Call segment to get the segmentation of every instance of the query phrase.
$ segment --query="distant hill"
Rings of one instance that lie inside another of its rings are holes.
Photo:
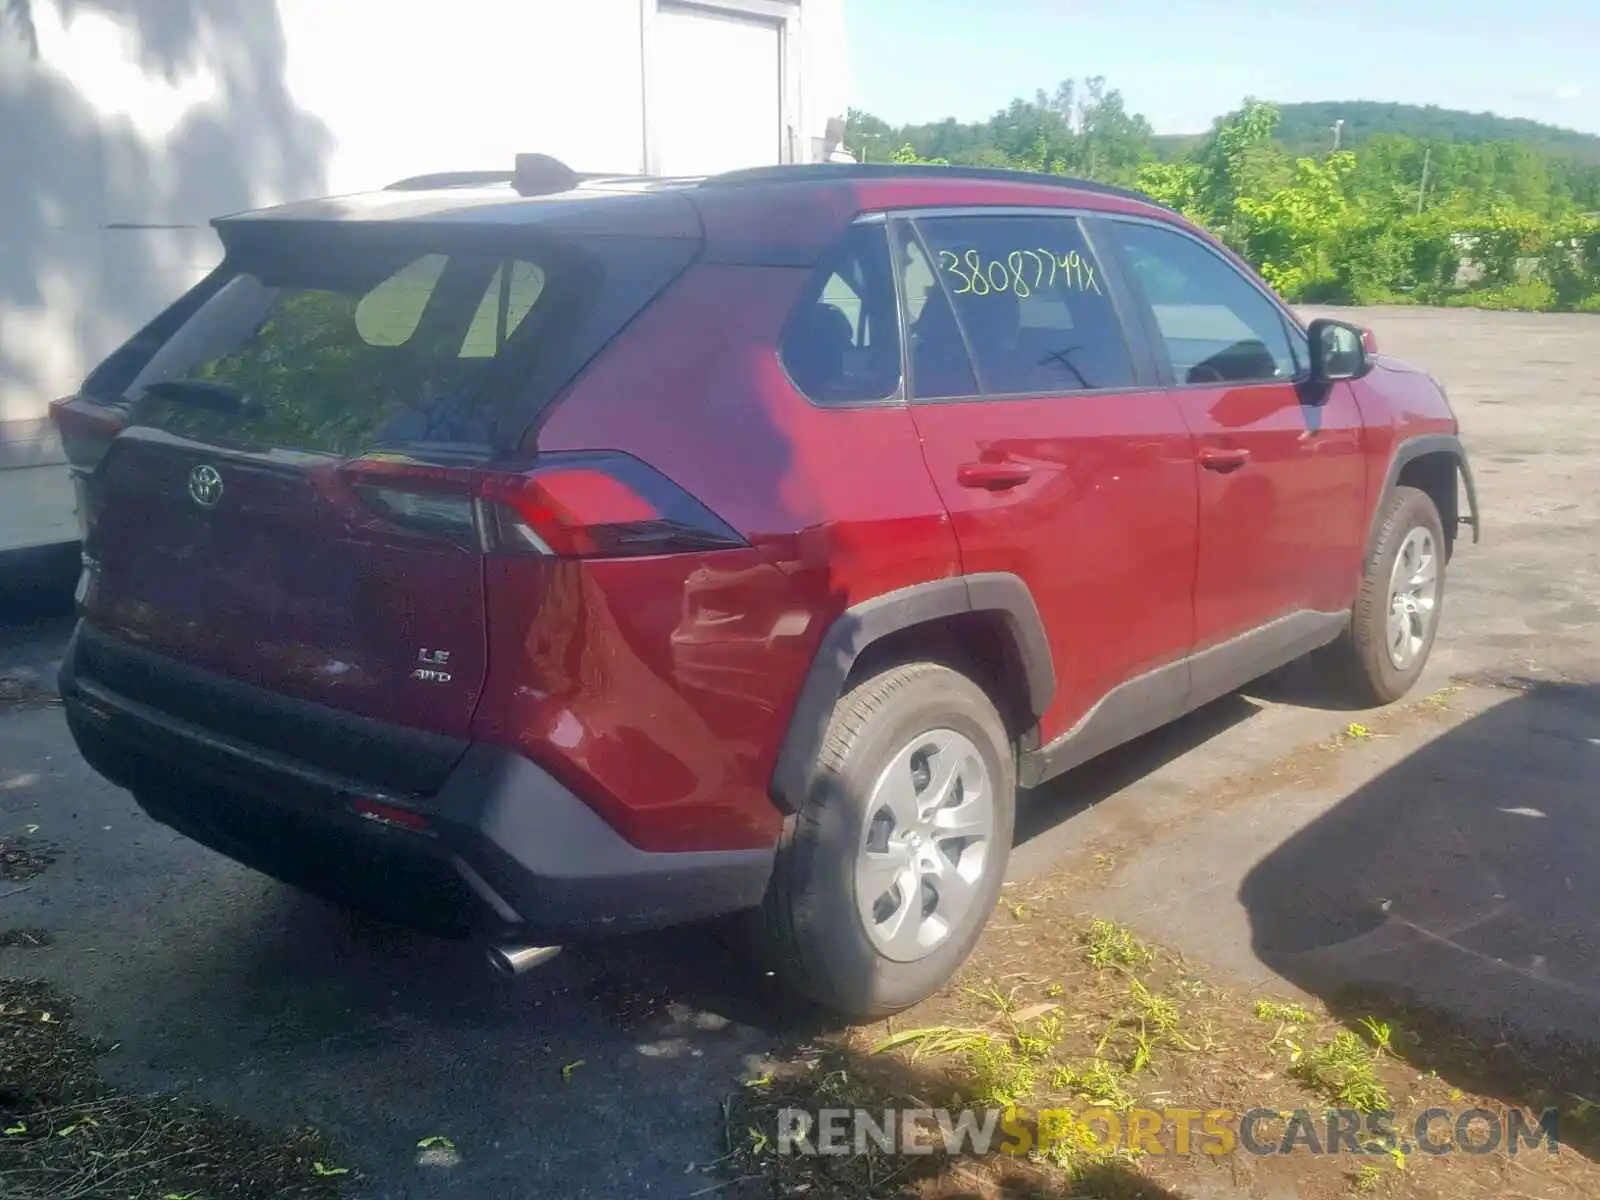
[[[1342,144],[1349,149],[1376,135],[1391,134],[1423,140],[1461,142],[1515,141],[1525,143],[1551,155],[1590,165],[1600,165],[1600,136],[1564,129],[1531,120],[1425,106],[1369,101],[1329,101],[1280,105],[1282,120],[1277,137],[1294,154],[1325,152],[1332,148],[1334,123],[1343,119]],[[1156,138],[1159,153],[1166,159],[1180,155],[1201,142],[1201,135],[1167,135]]]

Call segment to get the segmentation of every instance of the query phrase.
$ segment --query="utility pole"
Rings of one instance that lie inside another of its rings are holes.
[[[1338,154],[1342,145],[1342,128],[1345,123],[1344,119],[1338,119],[1333,126],[1334,137],[1333,152]]]
[[[1431,164],[1431,147],[1427,147],[1425,154],[1425,158],[1423,167],[1417,207],[1417,212],[1420,216],[1423,211]]]

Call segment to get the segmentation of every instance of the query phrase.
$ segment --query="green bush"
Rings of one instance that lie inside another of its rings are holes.
[[[1558,300],[1555,289],[1547,282],[1540,278],[1499,288],[1474,290],[1449,296],[1444,303],[1451,307],[1474,307],[1488,310],[1507,311],[1548,312],[1558,309]]]
[[[1600,293],[1600,222],[1592,218],[1578,218],[1557,223],[1552,229],[1540,256],[1539,273],[1552,284],[1562,307],[1574,309]]]

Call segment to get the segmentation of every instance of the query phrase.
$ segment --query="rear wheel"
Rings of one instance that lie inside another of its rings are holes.
[[[1015,784],[1014,760],[1004,723],[983,689],[953,669],[927,662],[892,668],[860,684],[837,703],[804,807],[790,820],[762,916],[764,939],[775,965],[793,985],[832,1009],[853,1017],[876,1018],[906,1007],[933,993],[956,972],[975,944],[999,895],[1012,838]]]
[[[1410,487],[1397,487],[1386,502],[1347,632],[1323,653],[1324,661],[1355,701],[1379,705],[1397,700],[1409,692],[1426,665],[1436,634],[1443,598],[1447,545],[1436,506],[1426,493]]]

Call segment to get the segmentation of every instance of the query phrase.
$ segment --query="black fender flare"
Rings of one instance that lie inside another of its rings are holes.
[[[1384,483],[1369,521],[1369,531],[1366,542],[1366,556],[1370,558],[1378,533],[1384,502],[1397,485],[1400,473],[1406,464],[1427,454],[1446,453],[1454,459],[1467,502],[1467,515],[1457,520],[1471,527],[1473,544],[1479,543],[1481,535],[1481,519],[1474,478],[1463,444],[1458,436],[1451,434],[1425,434],[1403,439],[1397,444],[1389,462]]]
[[[855,662],[872,644],[892,634],[931,621],[969,613],[989,613],[1000,617],[1015,645],[1024,674],[1031,719],[1038,721],[1054,698],[1056,679],[1048,639],[1035,601],[1025,582],[1014,574],[997,572],[951,577],[911,586],[858,603],[841,613],[822,638],[800,690],[774,768],[770,789],[773,799],[787,811],[797,811],[803,801],[833,711]]]

